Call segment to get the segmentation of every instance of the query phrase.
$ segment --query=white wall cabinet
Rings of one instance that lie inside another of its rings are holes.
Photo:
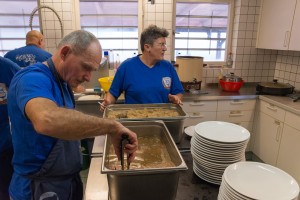
[[[257,36],[256,47],[259,48],[269,49],[288,50],[300,50],[300,40],[299,36],[300,32],[300,0],[262,0],[261,5],[260,17],[259,22]]]
[[[290,37],[289,46],[289,50],[300,50],[300,37],[299,39],[300,31],[300,0],[297,0],[293,22],[293,24]]]
[[[256,155],[267,164],[276,165],[279,148],[282,131],[284,118],[285,116],[285,111],[277,106],[273,105],[259,99],[258,106],[258,111],[256,120],[255,131],[255,138],[253,148],[253,153]]]

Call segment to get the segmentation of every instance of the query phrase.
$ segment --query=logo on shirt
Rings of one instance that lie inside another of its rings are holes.
[[[7,89],[5,83],[0,83],[0,104],[6,104],[7,102]]]
[[[169,89],[170,89],[171,85],[171,81],[172,82],[170,77],[164,77],[163,76],[162,81],[164,88]]]
[[[24,54],[22,55],[17,55],[16,58],[17,61],[22,61],[26,63],[30,63],[28,64],[31,65],[37,63],[36,58],[36,56],[32,54]]]

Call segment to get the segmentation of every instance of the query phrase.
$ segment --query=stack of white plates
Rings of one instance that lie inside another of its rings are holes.
[[[255,199],[260,200],[296,200],[298,196],[299,192],[299,186],[295,179],[285,172],[275,167],[263,163],[253,162],[240,162],[230,165],[225,169],[222,179],[221,185],[219,191],[218,200],[231,200],[235,199],[240,200],[251,200]]]
[[[220,185],[222,180],[223,173],[227,166],[234,163],[245,160],[245,151],[250,135],[248,130],[238,125],[230,123],[218,121],[208,121],[200,123],[195,126],[195,132],[191,140],[191,151],[193,158],[193,169],[196,175],[202,179],[206,181],[211,183]]]

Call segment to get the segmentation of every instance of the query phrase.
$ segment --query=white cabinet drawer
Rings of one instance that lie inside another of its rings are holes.
[[[217,120],[229,122],[242,122],[253,121],[254,115],[254,110],[233,110],[231,111],[218,111],[217,114]]]
[[[254,110],[256,101],[255,99],[244,99],[242,100],[219,100],[218,103],[218,110]]]
[[[200,101],[194,100],[196,101],[183,102],[183,106],[182,107],[185,112],[202,111],[216,111],[217,109],[217,101]]]
[[[198,112],[194,111],[196,112],[188,112],[189,117],[185,119],[184,124],[184,126],[187,126],[196,125],[201,122],[208,121],[215,121],[216,119],[216,112]]]
[[[261,112],[263,112],[276,119],[283,122],[285,117],[286,112],[285,110],[274,105],[264,101],[260,100],[260,102],[259,107]]]
[[[286,114],[285,119],[285,123],[298,130],[300,130],[300,116],[293,113],[287,111]]]

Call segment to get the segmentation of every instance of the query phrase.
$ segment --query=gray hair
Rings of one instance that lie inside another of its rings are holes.
[[[65,45],[71,45],[72,51],[77,55],[83,53],[84,53],[91,43],[96,42],[100,44],[97,38],[91,33],[87,31],[83,30],[77,30],[70,33],[63,38],[58,45],[58,49]]]
[[[142,53],[144,50],[144,46],[145,44],[149,44],[153,45],[154,41],[159,38],[164,37],[168,37],[169,33],[165,28],[160,28],[155,25],[150,25],[149,27],[144,30],[141,34],[140,42]]]

